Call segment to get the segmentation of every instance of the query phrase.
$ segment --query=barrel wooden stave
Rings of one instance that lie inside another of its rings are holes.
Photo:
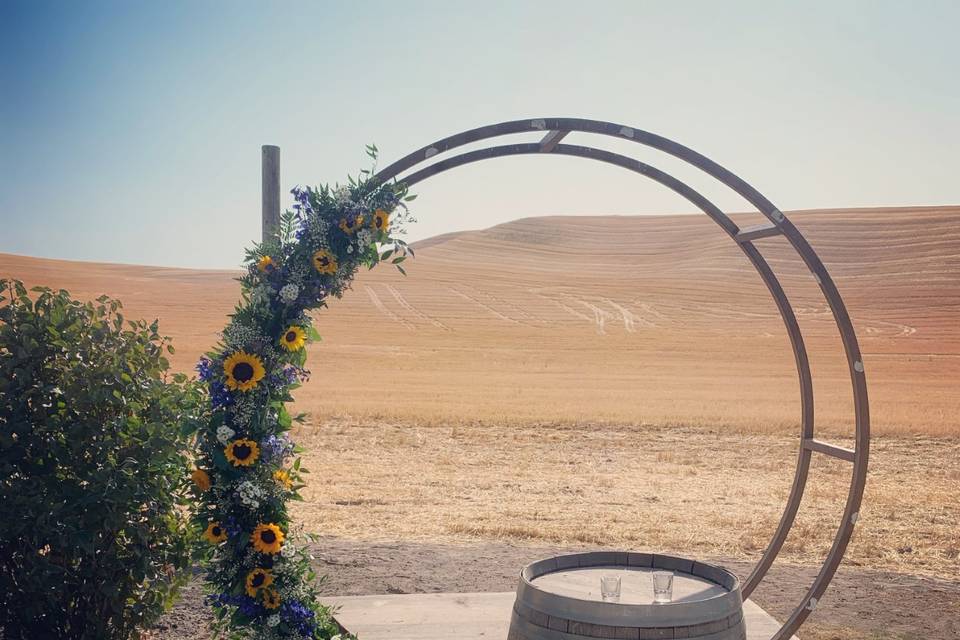
[[[614,552],[597,552],[556,557],[535,562],[523,570],[513,611],[508,640],[651,640],[745,640],[746,632],[738,579],[733,574],[711,565],[671,556]],[[729,590],[725,597],[701,601],[704,605],[691,616],[691,603],[668,605],[619,605],[568,598],[569,602],[563,603],[564,597],[538,590],[531,582],[536,578],[552,572],[581,567],[613,566],[646,567],[679,571],[703,578]],[[669,623],[671,609],[684,620]],[[588,611],[592,604],[598,611]],[[616,610],[622,615],[610,615]],[[600,624],[600,620],[615,624]]]

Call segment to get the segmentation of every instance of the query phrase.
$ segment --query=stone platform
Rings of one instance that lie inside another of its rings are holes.
[[[504,640],[507,635],[515,591],[496,593],[443,593],[330,597],[324,603],[339,608],[335,617],[344,627],[364,640]],[[769,640],[782,625],[752,601],[748,600],[743,604],[748,640]]]

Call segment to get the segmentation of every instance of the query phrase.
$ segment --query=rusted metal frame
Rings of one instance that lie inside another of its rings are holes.
[[[771,223],[765,223],[741,228],[735,237],[736,241],[742,243],[747,242],[751,242],[758,239],[780,235],[779,227]]]
[[[540,151],[546,153],[553,151],[563,138],[570,133],[569,131],[559,130],[548,132],[542,139],[540,142]]]
[[[864,369],[857,339],[844,304],[836,287],[816,253],[781,211],[749,184],[717,163],[685,146],[649,132],[613,123],[580,119],[546,118],[514,121],[482,127],[448,137],[412,153],[389,166],[377,175],[382,180],[388,180],[425,159],[461,145],[492,137],[535,130],[564,130],[588,132],[629,139],[668,153],[702,170],[734,190],[752,204],[772,222],[782,228],[784,234],[817,280],[835,318],[845,350],[853,386],[856,421],[856,452],[853,472],[844,515],[824,564],[804,598],[774,639],[788,638],[799,627],[813,609],[835,573],[846,548],[858,515],[865,485],[869,452],[869,410]]]
[[[818,452],[850,462],[855,462],[856,451],[851,449],[841,447],[811,438],[804,440],[803,444],[804,448],[814,452]]]
[[[858,519],[867,477],[869,450],[869,405],[863,361],[854,329],[839,292],[816,253],[792,223],[784,217],[781,227],[784,234],[812,272],[830,306],[839,330],[846,355],[854,393],[854,407],[856,419],[854,465],[844,513],[830,549],[820,571],[801,602],[775,636],[773,640],[787,640],[815,608],[840,564]]]
[[[749,242],[737,244],[754,266],[773,297],[782,318],[790,340],[795,359],[801,392],[801,442],[812,439],[814,430],[814,399],[811,372],[803,338],[795,315],[787,297],[774,273],[757,249]],[[714,204],[684,183],[653,167],[628,157],[593,148],[559,144],[552,153],[594,159],[623,167],[642,174],[666,186],[695,205],[721,226],[728,235],[735,239],[738,233],[737,226]],[[809,471],[810,451],[800,446],[793,484],[777,528],[762,556],[743,585],[744,597],[748,597],[761,581],[778,555],[792,527],[801,503]],[[439,161],[405,177],[403,181],[409,187],[429,177],[450,169],[489,158],[538,153],[539,144],[516,144],[477,150]]]

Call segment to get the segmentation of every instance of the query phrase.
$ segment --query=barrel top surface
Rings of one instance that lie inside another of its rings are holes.
[[[602,576],[613,575],[621,577],[621,594],[619,602],[623,604],[653,604],[653,582],[652,578],[654,569],[610,565],[597,567],[575,568],[556,571],[535,578],[532,582],[537,588],[559,595],[585,600],[601,601],[600,582]],[[687,573],[674,571],[672,602],[696,602],[725,594],[729,591],[721,585]]]
[[[548,616],[600,625],[649,627],[705,624],[732,616],[742,609],[740,585],[736,576],[723,568],[689,559],[654,553],[599,551],[549,557],[528,565],[521,573],[516,602]],[[653,602],[652,578],[654,570],[668,570],[674,573],[673,599],[670,603],[658,604]],[[615,573],[621,576],[621,598],[618,602],[604,601],[599,596],[601,575]]]

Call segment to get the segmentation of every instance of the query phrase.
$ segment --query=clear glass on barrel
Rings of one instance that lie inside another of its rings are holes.
[[[601,595],[603,601],[612,602],[619,602],[621,591],[621,579],[620,575],[609,574],[601,576]]]
[[[653,571],[654,603],[668,603],[672,601],[672,589],[674,574],[672,571]]]

